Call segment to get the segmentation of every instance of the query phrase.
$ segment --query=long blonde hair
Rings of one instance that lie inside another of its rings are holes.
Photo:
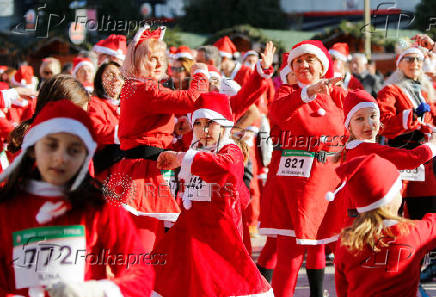
[[[141,63],[143,58],[148,56],[149,53],[158,50],[166,51],[166,45],[164,41],[156,39],[147,39],[137,46],[134,42],[130,42],[129,47],[128,45],[126,57],[120,70],[122,74],[125,78],[131,78],[138,77],[140,71]]]
[[[364,250],[365,247],[370,247],[372,251],[376,252],[380,251],[380,247],[385,247],[389,245],[381,240],[384,237],[394,237],[393,231],[389,228],[385,228],[383,220],[394,220],[398,221],[400,233],[401,234],[407,233],[411,222],[395,214],[385,205],[374,210],[359,214],[351,226],[344,228],[341,233],[341,245],[346,247],[350,252],[356,254]]]

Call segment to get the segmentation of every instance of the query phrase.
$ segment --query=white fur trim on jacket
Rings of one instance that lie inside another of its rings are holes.
[[[5,90],[1,90],[5,106],[5,108],[10,108],[13,102],[19,98],[20,97],[18,93],[15,89],[9,89]]]
[[[303,87],[301,91],[301,98],[304,103],[308,103],[316,99],[316,94],[311,96],[310,98],[307,93],[307,90],[309,86],[308,84],[307,86]]]
[[[433,158],[436,156],[436,145],[432,143],[427,143],[423,145],[426,145],[431,149]]]
[[[269,74],[269,75],[264,73],[264,72],[261,66],[261,60],[259,60],[256,64],[256,70],[261,77],[267,79],[267,78],[271,78],[273,75],[273,73]]]
[[[175,222],[180,214],[181,213],[147,213],[139,211],[131,206],[127,205],[128,204],[123,204],[124,209],[129,212],[135,215],[136,216],[145,216],[154,218],[158,220]]]
[[[409,128],[409,116],[411,112],[411,110],[407,109],[403,111],[402,116],[402,125],[405,130],[408,130]]]
[[[97,282],[101,285],[105,293],[105,296],[110,297],[124,297],[119,287],[113,282],[109,280],[98,280]]]

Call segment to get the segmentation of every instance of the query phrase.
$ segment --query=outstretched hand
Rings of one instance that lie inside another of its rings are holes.
[[[161,153],[160,153],[157,160],[157,167],[158,169],[167,170],[176,169],[174,168],[180,167],[181,163],[177,157],[177,153],[173,151],[166,151]]]
[[[261,64],[262,69],[267,69],[272,65],[275,51],[276,51],[276,47],[274,45],[272,41],[268,41],[266,45],[263,53],[261,53],[261,59],[262,57]]]
[[[433,49],[434,45],[435,42],[427,35],[425,34],[418,34],[411,38],[411,39],[416,41],[416,43],[420,46],[428,49],[431,50]]]
[[[335,78],[326,79],[322,79],[318,82],[313,85],[309,86],[307,90],[307,95],[310,97],[317,94],[322,94],[329,95],[331,86],[335,85],[342,81],[342,77],[333,77]]]

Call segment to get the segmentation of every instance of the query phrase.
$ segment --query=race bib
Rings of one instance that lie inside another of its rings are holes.
[[[400,170],[402,180],[413,181],[425,181],[425,169],[424,165],[420,165],[420,166],[412,170]]]
[[[191,175],[189,182],[185,184],[184,194],[183,195],[183,199],[186,199],[194,201],[211,201],[211,185],[203,181],[200,177]]]
[[[161,170],[161,173],[165,181],[168,185],[170,189],[170,190],[174,197],[176,196],[177,182],[175,176],[175,172],[172,170]]]
[[[61,281],[66,282],[84,282],[86,251],[85,226],[76,225],[78,226],[53,226],[33,228],[20,231],[13,233],[13,263],[15,274],[15,285],[16,289],[48,286]]]
[[[293,176],[310,177],[311,168],[313,163],[314,157],[314,153],[301,151],[291,150],[283,150],[280,162],[278,171],[276,175],[279,176]]]

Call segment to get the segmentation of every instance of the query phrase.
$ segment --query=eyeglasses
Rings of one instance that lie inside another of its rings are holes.
[[[54,73],[51,71],[42,71],[42,73],[46,76],[50,76]]]
[[[181,72],[185,70],[183,66],[177,67],[172,66],[171,69],[172,72]]]
[[[406,57],[405,57],[401,60],[405,60],[407,63],[411,64],[416,61],[416,63],[422,63],[423,61],[424,60],[420,57],[412,56],[408,56]]]

